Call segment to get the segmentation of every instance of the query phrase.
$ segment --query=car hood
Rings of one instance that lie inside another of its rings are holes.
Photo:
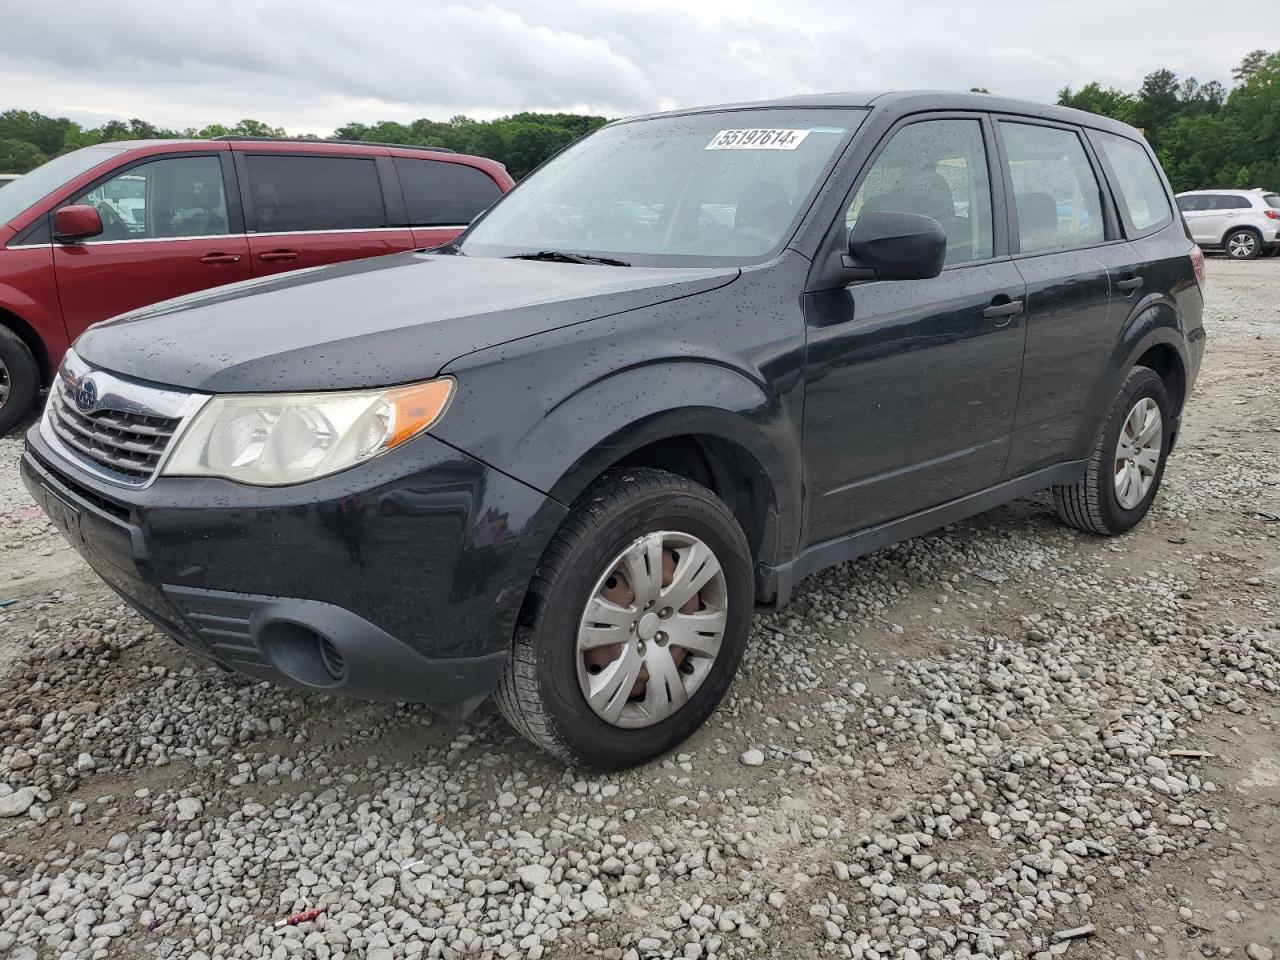
[[[733,281],[738,269],[641,268],[411,253],[306,270],[242,283],[157,304],[90,327],[74,347],[89,364],[138,379],[200,391],[229,393],[350,389],[410,382],[435,376],[448,362],[469,353],[537,333],[699,293]]]

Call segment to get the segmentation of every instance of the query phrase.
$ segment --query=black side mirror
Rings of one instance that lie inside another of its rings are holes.
[[[943,268],[946,252],[946,235],[940,223],[929,217],[909,213],[871,212],[860,216],[850,231],[848,238],[848,254],[844,259],[844,266],[854,271],[866,271],[865,277],[885,280],[905,280],[928,279],[938,276]]]

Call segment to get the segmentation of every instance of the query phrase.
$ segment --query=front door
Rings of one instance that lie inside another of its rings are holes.
[[[412,249],[416,241],[409,226],[389,227],[382,184],[374,157],[265,153],[246,153],[239,158],[249,197],[250,242],[253,275],[261,276],[350,260],[362,259]]]
[[[894,133],[858,186],[844,216],[850,225],[865,211],[907,212],[929,216],[941,222],[948,239],[946,266],[939,277],[922,281],[863,281],[805,297],[808,334],[804,436],[805,479],[808,501],[806,544],[822,542],[964,496],[998,482],[1005,463],[1018,392],[1024,342],[1021,308],[1025,286],[1014,264],[994,250],[992,171],[983,121],[976,117],[952,117],[915,121]]]
[[[55,276],[67,331],[72,340],[90,324],[152,303],[250,277],[248,241],[229,215],[222,164],[218,154],[161,158],[134,165],[68,202],[94,205],[102,218],[104,233],[77,244],[54,244]]]

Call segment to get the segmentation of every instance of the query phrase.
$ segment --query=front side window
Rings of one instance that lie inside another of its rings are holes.
[[[1199,211],[1207,209],[1205,197],[1198,195],[1193,196],[1185,196],[1177,198],[1177,205],[1182,212],[1190,212]]]
[[[930,217],[941,223],[947,238],[946,265],[989,259],[993,254],[991,185],[981,124],[977,119],[940,119],[914,123],[897,132],[878,157],[856,192],[846,214],[846,225],[851,228],[861,214],[873,212],[912,213]]]
[[[1141,233],[1169,222],[1172,216],[1161,180],[1146,150],[1137,142],[1109,134],[1099,134],[1098,139],[1111,169],[1130,225]]]
[[[394,163],[402,186],[410,226],[464,226],[502,195],[497,184],[481,170],[461,163],[423,159],[395,158]]]
[[[216,156],[163,158],[137,165],[95,187],[70,202],[95,206],[103,223],[103,233],[85,242],[139,239],[158,239],[224,235],[229,232],[226,198],[220,159]]]
[[[1105,238],[1100,188],[1078,134],[1070,130],[1001,120],[1000,124],[1013,184],[1021,253],[1030,254],[1075,249],[1102,242]]]
[[[10,183],[0,195],[0,225],[6,224],[24,212],[35,202],[44,198],[94,167],[116,157],[127,148],[106,145],[85,148],[60,156],[50,161]]]
[[[615,124],[589,135],[536,171],[493,207],[458,243],[460,253],[475,256],[516,256],[548,250],[606,257],[647,266],[735,265],[760,260],[780,251],[865,111],[852,110],[768,108],[661,117]]]
[[[368,229],[387,226],[380,181],[374,160],[356,157],[303,156],[283,154],[248,154],[246,160],[257,233]]]

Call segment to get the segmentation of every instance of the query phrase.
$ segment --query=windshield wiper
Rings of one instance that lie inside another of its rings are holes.
[[[513,255],[508,259],[518,259],[585,264],[596,264],[625,267],[630,267],[630,263],[617,259],[552,250],[545,250],[536,252]]]

